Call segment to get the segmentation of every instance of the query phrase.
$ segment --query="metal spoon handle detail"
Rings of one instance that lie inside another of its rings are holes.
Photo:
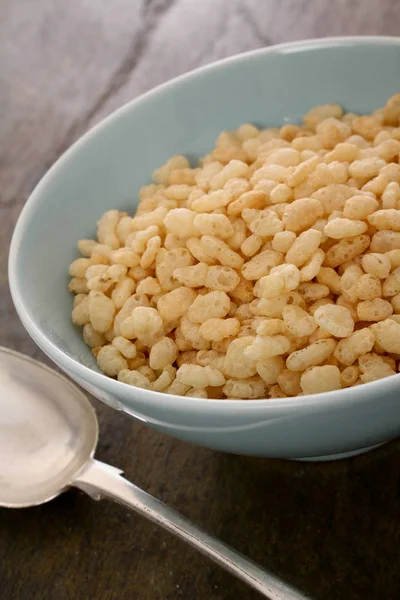
[[[103,497],[110,499],[127,506],[184,540],[225,569],[245,582],[270,600],[306,600],[308,597],[293,588],[272,574],[267,572],[220,541],[202,531],[184,517],[158,500],[125,479],[121,475],[121,471],[92,458],[74,478],[72,485],[84,491],[97,501]]]

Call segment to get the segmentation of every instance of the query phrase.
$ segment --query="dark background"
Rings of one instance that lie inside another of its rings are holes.
[[[157,84],[197,66],[239,52],[290,40],[334,35],[373,34],[400,34],[400,9],[397,0],[99,0],[0,0],[0,343],[46,361],[20,325],[9,296],[7,277],[7,253],[13,226],[30,191],[56,158],[81,134],[120,105]],[[98,458],[124,469],[129,478],[254,559],[311,594],[317,600],[398,600],[400,596],[400,479],[400,442],[395,442],[363,457],[335,463],[313,464],[234,457],[188,445],[144,428],[95,401],[101,424]],[[45,506],[18,511],[0,509],[0,596],[2,600],[178,600],[255,600],[260,597],[179,541],[125,509],[107,502],[96,503],[79,492],[71,492]]]

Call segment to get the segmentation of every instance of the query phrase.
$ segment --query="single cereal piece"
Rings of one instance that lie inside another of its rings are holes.
[[[389,258],[385,254],[381,253],[371,253],[363,255],[361,264],[365,272],[376,277],[380,279],[385,279],[389,275],[391,268],[391,264]]]
[[[244,349],[244,355],[255,361],[255,362],[269,358],[286,354],[290,347],[290,342],[287,337],[280,335],[275,335],[271,336],[257,336],[252,344],[251,344]]]
[[[359,148],[355,145],[347,142],[343,142],[337,144],[334,149],[329,152],[325,155],[324,159],[327,164],[331,163],[335,161],[346,162],[353,162],[359,155]]]
[[[364,221],[347,219],[345,218],[334,218],[327,223],[324,228],[324,233],[329,237],[335,239],[341,239],[356,236],[361,234],[367,231],[368,227]]]
[[[208,350],[210,346],[210,342],[204,339],[200,333],[200,325],[192,322],[185,315],[180,322],[180,329],[183,337],[190,345],[190,349],[193,348],[197,350]],[[188,350],[189,348],[180,348],[180,350]],[[176,340],[176,341],[178,345],[178,341]]]
[[[248,280],[257,280],[268,274],[272,268],[281,264],[283,257],[282,253],[267,249],[261,252],[255,256],[249,261],[244,264],[241,270],[243,277]]]
[[[199,295],[191,304],[188,309],[188,319],[194,323],[204,323],[207,319],[214,318],[223,318],[228,314],[230,306],[230,298],[225,292],[219,291],[213,291],[201,296]]]
[[[282,319],[266,319],[259,317],[252,320],[254,324],[254,328],[258,336],[271,336],[281,334],[285,334],[287,331],[285,323]]]
[[[285,369],[280,372],[277,379],[277,382],[283,392],[289,396],[296,396],[302,392],[300,384],[301,374],[300,372],[292,371]]]
[[[203,262],[208,265],[215,265],[216,260],[208,255],[204,250],[201,245],[200,239],[192,237],[186,241],[186,246],[192,256],[193,257],[200,262]],[[181,266],[187,266],[186,264]]]
[[[106,345],[101,348],[97,355],[97,361],[100,368],[105,374],[111,377],[116,377],[120,371],[128,368],[128,364],[126,360],[118,350],[118,349],[111,345]]]
[[[400,294],[396,294],[393,298],[390,299],[391,304],[393,308],[394,313],[396,314],[400,314]]]
[[[390,209],[384,210],[378,210],[368,216],[368,221],[375,227],[379,230],[389,230],[399,232],[400,230],[400,210]]]
[[[369,274],[365,274],[360,277],[355,285],[357,297],[361,300],[371,300],[380,297],[382,294],[382,286],[380,280],[376,277]]]
[[[209,235],[218,237],[224,239],[231,237],[233,235],[234,231],[231,223],[227,216],[222,214],[197,214],[194,220],[194,225],[195,227],[201,235]],[[181,229],[181,233],[186,230]]]
[[[174,379],[176,370],[172,373],[165,369],[164,369],[157,379],[153,382],[152,386],[152,390],[158,392],[162,392],[166,390],[172,383]]]
[[[316,342],[300,350],[293,352],[287,357],[286,366],[289,370],[298,371],[303,371],[312,366],[318,365],[326,361],[333,353],[337,343],[331,339],[325,339]]]
[[[196,352],[195,363],[199,364],[202,366],[212,366],[217,368],[223,372],[224,370],[224,366],[225,356],[213,350],[203,350]]]
[[[382,290],[384,297],[389,297],[397,295],[400,291],[400,269],[398,266],[393,272],[389,274],[387,278],[384,280]]]
[[[226,380],[223,374],[217,369],[209,366],[203,367],[199,365],[184,364],[177,370],[176,379],[185,385],[197,388],[205,388],[209,386],[214,387],[224,385]]]
[[[116,309],[114,302],[100,291],[92,291],[89,293],[88,308],[90,322],[96,332],[104,333],[112,327]],[[77,308],[81,307],[83,303],[81,303]]]
[[[132,310],[137,306],[149,306],[149,301],[147,296],[142,294],[133,294],[125,300],[123,305],[118,312],[115,317],[113,326],[114,332],[116,336],[121,335],[120,326],[122,322],[126,319],[131,316]]]
[[[192,266],[195,262],[189,250],[185,248],[180,248],[172,250],[166,250],[162,249],[158,252],[156,260],[156,277],[163,291],[171,291],[179,287],[180,283],[173,277],[173,274],[176,269],[188,266]]]
[[[328,267],[335,268],[347,261],[354,259],[365,251],[370,246],[370,237],[366,233],[352,238],[348,238],[341,240],[327,251],[325,257],[324,266]],[[400,246],[400,238],[399,240],[399,248]]]
[[[278,273],[274,274],[271,274],[260,278],[254,287],[254,295],[261,298],[272,298],[277,297],[284,291],[285,285],[285,281],[283,277]]]
[[[358,299],[357,290],[356,284],[359,280],[364,274],[362,269],[359,265],[351,263],[344,271],[342,275],[340,283],[341,285],[341,291],[345,300],[351,303],[356,303]]]
[[[249,168],[247,164],[239,160],[231,160],[221,171],[212,177],[210,184],[212,190],[221,190],[228,181],[233,178],[239,178],[244,177],[245,179],[248,175]]]
[[[205,285],[207,275],[209,267],[206,263],[200,262],[192,266],[182,267],[173,271],[173,277],[185,286],[192,288],[201,287]]]
[[[386,161],[376,156],[368,158],[358,159],[352,162],[349,166],[349,173],[352,177],[357,178],[361,178],[365,180],[371,179],[377,176],[382,168],[386,166]]]
[[[259,216],[250,223],[249,226],[250,230],[256,235],[262,237],[271,237],[280,232],[285,228],[282,222],[278,217],[274,210],[266,209],[259,213]]]
[[[255,338],[254,336],[245,336],[233,340],[229,345],[226,353],[224,371],[227,376],[232,377],[242,378],[246,379],[255,375],[257,371],[256,366],[256,361],[246,355],[244,351],[248,347],[254,342]]]
[[[318,282],[319,283],[328,287],[333,294],[339,295],[342,293],[341,282],[341,278],[338,274],[333,268],[327,267],[321,267],[316,277]]]
[[[287,398],[287,395],[283,392],[278,384],[274,385],[272,385],[269,390],[269,397],[270,399],[279,398]]]
[[[125,358],[130,359],[135,358],[137,354],[137,350],[135,344],[134,344],[122,336],[118,336],[113,338],[112,342],[112,346],[116,348]]]
[[[361,354],[364,354],[371,351],[375,343],[375,336],[373,332],[370,328],[363,328],[355,332],[347,338],[340,340],[334,352],[334,356],[344,365],[349,366],[353,364]]]
[[[400,266],[400,249],[395,249],[390,251],[386,252],[385,256],[389,259],[391,265],[391,269],[393,270]]]
[[[277,383],[277,379],[280,373],[283,371],[285,363],[281,355],[269,358],[263,359],[257,362],[256,369],[257,367],[257,372],[267,385],[273,385]]]
[[[344,206],[343,211],[343,215],[346,219],[359,220],[363,220],[373,213],[378,209],[379,205],[378,201],[374,198],[370,196],[364,195],[356,195],[347,199]]]
[[[195,291],[190,288],[180,287],[171,291],[160,297],[157,303],[157,309],[162,320],[165,322],[178,319],[185,315],[198,297]]]
[[[317,166],[322,160],[320,156],[315,155],[306,160],[302,162],[296,167],[294,169],[287,179],[287,185],[292,188],[295,188],[304,182],[304,180],[313,173]]]
[[[332,335],[336,337],[345,338],[352,334],[354,327],[354,323],[350,311],[343,306],[327,304],[327,305],[319,307],[314,313],[314,319],[317,324]]]
[[[126,277],[117,283],[114,288],[112,292],[111,297],[114,303],[117,310],[121,308],[129,297],[131,297],[135,290],[135,282],[130,277]]]
[[[311,256],[300,270],[300,282],[307,282],[312,280],[317,277],[320,271],[322,263],[324,262],[325,257],[325,253],[322,249],[317,249],[315,253]]]
[[[160,227],[154,225],[148,227],[141,231],[136,231],[129,235],[125,242],[125,246],[131,248],[133,252],[139,255],[143,254],[146,248],[147,243],[151,238],[160,234]]]
[[[142,294],[146,294],[150,296],[155,296],[161,294],[162,290],[157,280],[153,277],[147,277],[140,281],[136,289],[137,293]]]
[[[304,394],[311,394],[322,393],[341,389],[341,374],[339,369],[337,366],[329,365],[323,366],[314,366],[301,375],[300,385]]]
[[[172,365],[178,357],[179,353],[178,347],[172,339],[168,337],[165,337],[152,346],[149,356],[149,364],[151,368],[156,370],[163,369],[168,365]]]
[[[336,104],[325,104],[316,106],[309,111],[303,118],[305,125],[310,129],[315,129],[318,124],[325,119],[330,118],[335,118],[340,119],[343,114],[343,110],[340,105]]]
[[[176,208],[169,211],[164,218],[164,225],[167,231],[168,232],[179,236],[183,234],[188,237],[196,233],[196,228],[194,225],[194,221],[197,215],[195,211],[184,208]]]
[[[299,306],[292,305],[288,305],[283,308],[282,315],[284,323],[290,333],[296,337],[311,336],[317,327],[315,319]]]
[[[164,390],[164,392],[168,394],[175,395],[184,396],[189,390],[191,386],[184,384],[177,379],[174,379],[172,383],[169,387]]]
[[[184,364],[201,364],[197,362],[197,356],[198,352],[195,350],[189,350],[178,354],[178,358],[176,359],[176,363],[178,367],[178,368]],[[206,365],[202,365],[200,366],[204,366]],[[207,351],[202,351],[205,352]]]
[[[315,302],[315,301],[329,296],[330,291],[328,287],[322,284],[305,282],[300,284],[298,288],[298,291],[302,296],[305,302]]]
[[[156,309],[148,307],[138,306],[133,309],[131,314],[132,324],[135,333],[135,337],[141,338],[145,336],[155,334],[161,331],[163,326],[163,322],[159,313]]]
[[[69,284],[68,289],[71,293],[78,294],[87,294],[89,291],[86,278],[79,278],[75,277],[70,280]]]
[[[120,242],[116,234],[116,228],[121,217],[120,213],[116,210],[111,210],[103,214],[103,215],[98,222],[97,227],[97,238],[100,243],[110,247],[113,249],[116,249],[120,247]]]
[[[400,199],[400,187],[398,181],[392,181],[388,183],[384,191],[381,196],[382,209],[392,209],[396,208],[399,209],[398,202]]]
[[[352,365],[344,368],[341,372],[341,383],[342,387],[349,387],[355,384],[358,379],[360,374],[360,368],[356,365]]]
[[[228,379],[223,388],[223,392],[228,398],[249,399],[264,398],[266,393],[264,381],[259,378],[255,378],[251,379]]]
[[[363,383],[374,381],[389,376],[393,375],[397,372],[380,356],[373,353],[368,353],[359,357],[358,362],[361,373],[360,378]]]
[[[380,121],[372,116],[361,116],[355,118],[352,122],[352,127],[354,132],[362,136],[366,139],[372,141],[382,128],[382,125]]]
[[[386,301],[381,298],[374,298],[374,299],[361,302],[358,303],[357,308],[357,314],[360,321],[370,321],[375,322],[387,319],[389,317],[393,314],[393,307],[390,302]]]
[[[354,194],[354,191],[346,185],[340,184],[331,184],[321,187],[312,194],[312,197],[316,199],[321,203],[323,210],[325,216],[329,216],[334,210],[343,210],[346,200]]]
[[[286,230],[297,233],[309,228],[323,215],[323,209],[320,202],[313,198],[303,198],[294,201],[285,208],[282,220]]]
[[[192,388],[192,389],[188,391],[185,395],[185,397],[204,398],[204,399],[208,398],[208,394],[206,389],[204,388]]]
[[[170,181],[170,175],[172,170],[177,169],[189,168],[190,166],[188,161],[185,156],[177,155],[168,160],[164,165],[157,169],[153,171],[153,181],[160,184],[168,185]]]
[[[298,288],[300,281],[300,272],[298,268],[294,265],[288,264],[278,265],[280,266],[271,268],[271,277],[278,276],[283,279],[284,287],[284,292],[290,292]]]
[[[387,125],[391,125],[395,127],[399,127],[400,111],[400,94],[396,94],[390,98],[387,102],[384,108],[384,120]]]
[[[89,268],[95,264],[91,258],[78,258],[71,263],[69,267],[69,273],[70,277],[77,278],[85,278],[86,273]]]
[[[94,249],[97,244],[97,240],[87,239],[81,239],[80,241],[79,239],[77,246],[80,253],[85,257],[89,257],[91,256]]]
[[[235,318],[222,319],[220,318],[211,318],[202,323],[199,330],[200,335],[205,339],[209,341],[220,341],[224,339],[238,334],[240,327],[240,321]]]
[[[316,252],[321,242],[322,234],[318,230],[310,229],[300,234],[294,241],[287,253],[285,259],[286,262],[297,266],[298,267],[307,262]]]
[[[272,247],[275,251],[283,253],[287,253],[296,239],[296,233],[289,231],[283,231],[275,234],[272,243]]]
[[[232,268],[224,266],[212,266],[208,268],[204,285],[212,290],[217,290],[225,292],[233,292],[237,287],[240,281],[240,277]]]
[[[293,198],[293,191],[289,186],[284,183],[280,183],[273,188],[270,193],[269,199],[272,204],[278,204],[291,202]]]
[[[371,325],[371,329],[375,337],[376,341],[384,351],[389,353],[400,354],[400,324],[389,318],[376,324]]]
[[[141,374],[138,370],[130,370],[126,368],[119,371],[118,376],[118,381],[130,385],[141,388],[148,389],[152,388],[150,382],[145,375]]]
[[[400,249],[400,232],[396,232],[387,230],[381,230],[374,234],[371,241],[370,250],[377,253],[386,253],[390,251]]]
[[[272,180],[275,184],[280,183],[286,183],[289,173],[289,169],[283,166],[279,165],[271,165],[265,165],[258,169],[254,171],[254,172],[250,179],[250,183],[253,187],[260,182],[264,180]]]
[[[268,200],[267,195],[264,191],[260,190],[250,190],[252,191],[247,191],[241,195],[234,201],[229,204],[227,208],[227,214],[230,216],[237,216],[241,214],[244,209],[248,208],[259,209],[263,209],[268,204]]]
[[[263,244],[263,239],[255,234],[254,234],[245,239],[240,248],[241,252],[247,257],[251,257],[255,255],[259,251]]]
[[[94,330],[93,326],[89,323],[86,323],[83,328],[83,337],[84,341],[89,347],[93,348],[100,347],[104,346],[106,342],[104,335]]]

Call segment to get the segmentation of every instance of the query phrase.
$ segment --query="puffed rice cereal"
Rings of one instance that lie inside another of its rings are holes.
[[[174,156],[153,172],[154,183],[141,188],[136,215],[112,209],[102,215],[97,224],[96,239],[78,240],[80,256],[69,266],[69,291],[75,295],[71,321],[82,329],[83,340],[91,349],[101,370],[121,383],[163,393],[208,399],[261,399],[323,393],[365,383],[395,374],[400,366],[400,94],[396,95],[370,116],[346,115],[337,103],[315,106],[304,116],[302,125],[286,124],[281,128],[260,129],[249,123],[219,135],[214,149],[193,168],[184,156]]]

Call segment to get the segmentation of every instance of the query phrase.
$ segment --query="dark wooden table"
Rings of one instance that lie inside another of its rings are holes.
[[[53,161],[82,133],[121,104],[157,84],[201,64],[239,52],[293,39],[344,34],[400,34],[400,10],[397,0],[112,0],[35,0],[0,0],[0,343],[46,361],[20,325],[9,296],[7,278],[7,252],[13,226],[30,191]],[[311,594],[317,600],[398,600],[400,596],[400,441],[392,443],[368,455],[337,463],[315,464],[253,459],[226,455],[186,444],[144,428],[95,401],[102,427],[98,457],[125,470],[128,477],[233,546]],[[157,600],[252,600],[259,596],[177,540],[123,508],[106,502],[97,503],[80,493],[70,492],[46,506],[18,511],[0,510],[0,599],[5,600]]]

